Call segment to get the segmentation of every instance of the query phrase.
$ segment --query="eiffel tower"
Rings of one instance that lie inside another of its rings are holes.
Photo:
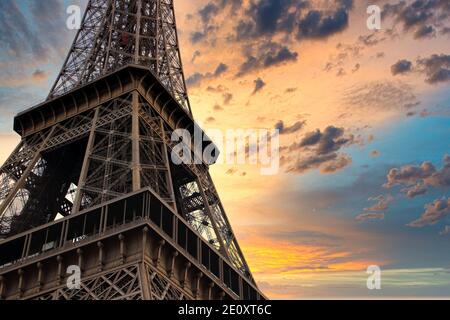
[[[160,300],[220,299],[231,300],[265,300],[264,295],[258,290],[226,215],[209,173],[211,161],[203,159],[193,141],[187,147],[198,162],[175,165],[171,158],[179,156],[173,149],[179,141],[173,141],[172,136],[177,129],[203,132],[193,119],[186,89],[178,42],[173,0],[89,0],[82,23],[65,62],[46,101],[18,114],[14,120],[14,130],[21,135],[21,142],[2,166],[0,174],[0,299],[71,300],[123,300],[127,299]],[[213,146],[211,141],[201,143],[200,151]]]

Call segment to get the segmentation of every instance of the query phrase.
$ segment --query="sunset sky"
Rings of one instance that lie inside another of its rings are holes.
[[[216,165],[211,168],[213,178],[241,247],[261,290],[271,298],[303,299],[309,298],[450,296],[450,0],[387,0],[175,0],[175,5],[182,58],[194,117],[204,128],[233,129],[281,129],[281,165],[278,175],[262,176],[258,166]],[[76,3],[85,8],[87,0],[0,0],[0,159],[2,163],[20,140],[11,130],[14,114],[45,99],[62,65],[76,32],[66,29],[66,6]],[[376,264],[382,269],[382,290],[366,289],[366,268]],[[383,10],[381,30],[368,30],[366,7],[374,3]]]

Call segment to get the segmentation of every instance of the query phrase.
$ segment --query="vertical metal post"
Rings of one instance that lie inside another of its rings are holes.
[[[167,170],[166,175],[166,181],[168,192],[170,193],[170,197],[173,202],[173,209],[178,213],[177,207],[175,203],[175,194],[172,179],[172,175],[170,165],[171,158],[169,155],[169,150],[167,146],[169,142],[165,131],[164,124],[164,120],[160,118],[160,123],[161,133],[163,144],[163,159],[166,165]]]
[[[133,191],[141,190],[141,179],[140,175],[141,171],[140,164],[140,139],[139,116],[139,111],[140,107],[139,102],[139,94],[136,90],[132,94],[132,167],[133,187]]]
[[[92,121],[92,125],[87,145],[83,162],[82,168],[79,179],[75,198],[72,211],[72,214],[78,213],[80,208],[82,196],[83,189],[85,185],[89,167],[89,163],[90,163],[89,159],[91,155],[95,139],[95,133],[97,122],[99,116],[100,106],[95,111],[93,120]]]
[[[134,62],[135,64],[139,64],[140,48],[140,34],[141,26],[142,6],[142,1],[140,0],[136,0],[137,11],[136,20],[136,24],[135,43],[135,51]]]
[[[151,290],[150,285],[151,287],[150,279],[149,279],[144,260],[138,265],[138,278],[140,283],[142,294],[142,299],[145,300],[151,300],[152,296],[151,295]]]

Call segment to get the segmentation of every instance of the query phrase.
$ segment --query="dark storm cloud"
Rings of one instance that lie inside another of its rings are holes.
[[[412,62],[404,59],[399,61],[398,62],[391,66],[391,73],[394,75],[402,74],[407,73],[412,71]]]

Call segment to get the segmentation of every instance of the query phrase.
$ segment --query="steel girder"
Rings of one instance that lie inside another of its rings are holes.
[[[171,282],[169,278],[153,267],[145,263],[141,264],[133,264],[86,279],[80,282],[80,289],[69,289],[66,287],[62,287],[54,291],[49,292],[33,298],[33,300],[141,300],[145,299],[156,300],[193,300],[194,298],[179,288],[178,286]],[[145,292],[148,292],[150,296],[144,298]]]

